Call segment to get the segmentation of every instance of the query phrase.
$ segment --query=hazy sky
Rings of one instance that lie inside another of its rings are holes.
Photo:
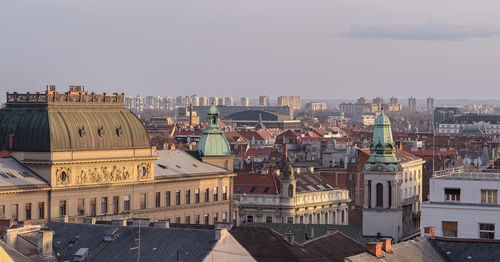
[[[189,0],[130,1],[120,0],[50,1],[0,0],[0,88],[2,101],[6,91],[43,91],[46,84],[56,84],[61,92],[70,84],[83,85],[94,92],[123,92],[131,94],[174,96],[191,94],[223,96],[298,95],[309,98],[344,98],[384,96],[423,97],[430,95],[442,98],[500,98],[500,0],[465,1],[457,0],[410,1],[396,0],[339,1],[335,0]]]

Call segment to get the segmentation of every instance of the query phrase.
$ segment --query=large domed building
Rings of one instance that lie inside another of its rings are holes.
[[[116,93],[110,94],[87,93],[82,87],[72,86],[68,92],[60,93],[52,86],[43,93],[7,93],[7,102],[0,112],[0,200],[0,218],[38,223],[61,218],[81,223],[86,216],[101,220],[128,219],[140,216],[156,221],[161,219],[177,223],[192,224],[201,223],[212,224],[218,221],[231,221],[230,195],[232,182],[232,160],[225,146],[228,142],[220,139],[218,126],[209,125],[202,159],[215,159],[220,165],[213,165],[202,162],[182,151],[157,151],[151,146],[148,134],[140,119],[124,106],[124,95]],[[216,167],[224,164],[228,161],[225,169]]]

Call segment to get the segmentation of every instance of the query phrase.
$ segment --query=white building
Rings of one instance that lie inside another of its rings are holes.
[[[450,169],[435,172],[434,176],[430,180],[430,201],[421,204],[422,212],[422,227],[435,227],[435,236],[446,237],[500,239],[500,205],[498,205],[498,192],[500,189],[500,172],[467,172],[460,168]]]

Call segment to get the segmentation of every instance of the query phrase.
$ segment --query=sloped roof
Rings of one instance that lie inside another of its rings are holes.
[[[338,187],[334,187],[330,185],[326,179],[318,173],[312,173],[308,171],[301,171],[300,174],[296,172],[295,174],[296,184],[296,193],[307,193],[317,191],[328,191],[338,189]]]
[[[73,255],[81,248],[89,248],[88,261],[124,262],[129,261],[137,261],[137,249],[131,249],[137,247],[138,227],[132,227],[108,225],[75,224],[69,223],[49,222],[46,226],[48,229],[55,232],[53,242],[54,248],[60,255],[61,261],[67,260],[72,261]],[[216,243],[214,230],[201,230],[170,228],[157,228],[143,227],[141,230],[141,261],[176,261],[178,251],[182,261],[202,261],[210,252]],[[104,242],[103,238],[105,234],[117,229],[115,240],[108,242]]]
[[[308,241],[303,244],[304,247],[309,250],[313,250],[321,256],[318,260],[332,261],[343,262],[346,257],[362,253],[366,251],[366,247],[360,243],[351,238],[339,231],[319,237]]]
[[[243,173],[239,173],[234,179],[234,184],[233,188],[235,194],[268,194],[275,195],[279,194],[278,190],[278,186],[276,180],[272,174],[264,175],[259,174]]]
[[[252,140],[266,140],[257,132],[252,130],[244,129],[240,129],[236,131],[247,140],[249,141]]]
[[[49,186],[47,182],[22,164],[13,158],[10,157],[6,158],[0,158],[0,191],[12,189],[25,188],[48,188]]]
[[[200,161],[184,151],[178,150],[163,150],[155,152],[155,155],[159,157],[155,162],[155,166],[154,170],[155,174],[155,179],[161,179],[176,176],[203,175],[215,174],[230,173],[230,172],[226,170]]]
[[[439,248],[446,257],[450,259],[450,261],[496,261],[500,256],[500,240],[480,239],[449,239],[436,237],[431,239],[432,243]]]

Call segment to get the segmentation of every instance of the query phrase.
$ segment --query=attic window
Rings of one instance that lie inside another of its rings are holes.
[[[24,177],[32,177],[31,174],[27,173],[29,172],[23,171],[18,173]]]
[[[257,186],[253,186],[250,190],[250,193],[253,193],[255,191],[256,187]]]
[[[5,173],[1,172],[0,171],[0,176],[2,176],[4,178],[9,178]]]
[[[195,164],[191,164],[195,167],[199,167]]]
[[[263,193],[267,193],[269,191],[270,187],[265,187],[265,188],[263,192]]]
[[[182,166],[176,165],[176,167],[180,169],[181,167]]]
[[[164,169],[168,169],[168,167],[162,164],[158,164],[158,166]]]
[[[237,191],[236,189],[236,193],[241,193],[243,188],[242,186],[238,186]]]
[[[16,178],[16,176],[9,172],[5,173],[12,178]]]

